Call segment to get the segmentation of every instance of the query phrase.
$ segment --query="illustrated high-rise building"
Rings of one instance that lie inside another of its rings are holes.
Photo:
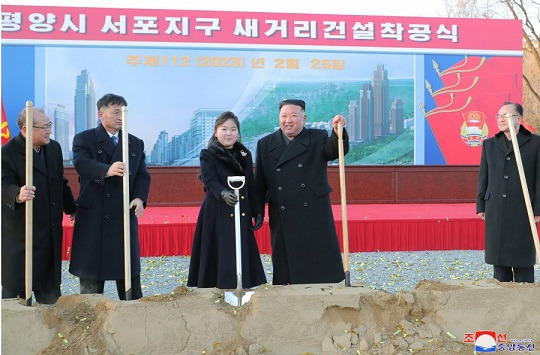
[[[377,69],[373,72],[372,85],[373,89],[374,109],[374,137],[376,138],[388,135],[389,133],[390,118],[389,111],[390,107],[389,96],[389,83],[388,76],[383,64],[378,64]]]
[[[190,131],[192,131],[192,139],[187,150],[193,149],[197,151],[197,157],[201,148],[208,146],[207,145],[210,138],[214,133],[214,127],[215,121],[220,114],[226,110],[220,109],[216,109],[202,108],[195,111],[193,116],[190,122]]]
[[[151,160],[153,164],[158,165],[169,165],[168,150],[168,133],[165,131],[161,131],[157,140],[153,147],[151,154],[152,159]]]
[[[358,107],[357,100],[350,100],[348,108],[348,128],[349,140],[353,141],[357,141],[361,140],[360,133],[360,124]]]
[[[210,138],[214,133],[214,126],[216,118],[227,109],[209,109],[203,108],[194,111],[193,116],[190,122],[190,128],[182,134],[176,136],[169,142],[167,132],[162,131],[152,150],[151,159],[152,164],[159,165],[173,164],[174,165],[199,165],[199,160],[200,150],[206,147]]]
[[[79,76],[76,77],[76,86],[74,99],[75,115],[75,134],[91,128],[95,128],[97,125],[96,104],[95,93],[93,83],[88,70],[84,69]]]
[[[391,115],[391,133],[398,134],[402,133],[404,129],[404,105],[402,100],[398,98],[394,100],[392,104]]]
[[[363,140],[370,140],[374,139],[374,119],[373,112],[374,108],[373,91],[371,84],[365,83],[360,91],[359,100],[359,122],[360,138]]]
[[[69,113],[63,105],[57,105],[54,109],[54,133],[55,139],[60,145],[62,151],[63,159],[65,160],[69,160],[70,141],[69,136]]]

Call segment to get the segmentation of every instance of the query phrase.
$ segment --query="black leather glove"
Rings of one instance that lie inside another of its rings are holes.
[[[259,213],[254,219],[255,219],[255,221],[254,225],[250,228],[252,231],[255,231],[261,228],[263,224],[263,218],[262,214]]]
[[[220,194],[220,199],[228,205],[230,206],[234,206],[238,201],[238,199],[236,195],[233,191],[226,189],[224,189]]]

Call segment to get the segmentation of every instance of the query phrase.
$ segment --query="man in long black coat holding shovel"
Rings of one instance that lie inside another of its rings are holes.
[[[345,278],[330,200],[331,189],[327,176],[327,162],[339,158],[337,128],[339,122],[346,124],[346,118],[338,114],[332,120],[333,130],[329,137],[326,130],[304,128],[307,118],[305,111],[305,102],[301,100],[284,100],[279,103],[280,112],[279,121],[280,129],[259,140],[257,147],[256,168],[256,182],[259,195],[259,202],[263,205],[258,210],[264,210],[264,201],[268,200],[269,220],[271,235],[273,271],[273,284],[337,283]],[[348,152],[348,136],[344,130],[344,152]]]
[[[73,156],[74,165],[80,177],[80,193],[77,201],[78,207],[74,229],[70,272],[80,278],[81,293],[103,293],[105,280],[116,280],[118,294],[120,299],[126,299],[124,263],[123,187],[123,174],[129,174],[130,227],[131,251],[132,299],[138,299],[143,296],[140,280],[140,265],[138,231],[138,220],[142,215],[146,206],[151,180],[145,162],[144,144],[142,140],[130,134],[128,139],[129,151],[129,172],[125,170],[125,165],[122,161],[122,117],[121,108],[128,105],[124,97],[113,94],[106,94],[97,103],[98,113],[101,123],[94,129],[90,129],[77,134],[73,140]]]
[[[494,278],[502,282],[534,282],[535,248],[518,171],[515,152],[512,145],[509,124],[514,124],[533,210],[536,222],[540,221],[540,185],[538,181],[540,177],[540,137],[533,134],[521,125],[523,118],[523,109],[521,105],[516,103],[505,103],[498,112],[497,123],[500,132],[493,137],[485,140],[483,144],[478,183],[478,192],[476,200],[476,211],[480,218],[485,219],[485,262],[494,266]]]
[[[2,298],[27,298],[25,294],[25,201],[33,200],[33,231],[32,284],[37,303],[54,304],[60,296],[62,247],[63,230],[62,225],[63,213],[74,214],[76,207],[72,192],[64,175],[62,151],[58,142],[50,139],[53,124],[43,111],[33,108],[33,127],[26,127],[26,110],[21,111],[18,118],[20,133],[2,147],[2,215],[1,234],[2,244],[1,248],[2,264]],[[26,186],[26,149],[26,133],[28,129],[33,129],[33,186]]]

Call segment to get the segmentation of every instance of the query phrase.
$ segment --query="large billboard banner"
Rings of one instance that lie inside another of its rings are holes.
[[[3,5],[2,10],[2,101],[10,137],[18,133],[17,116],[27,100],[45,109],[54,124],[53,137],[61,144],[65,160],[70,161],[72,135],[97,125],[96,101],[109,91],[124,96],[129,104],[130,132],[145,140],[148,164],[153,165],[197,165],[199,153],[213,133],[214,120],[222,111],[231,110],[241,119],[242,142],[254,152],[257,140],[278,127],[278,102],[287,97],[305,100],[309,127],[330,129],[329,123],[335,114],[345,114],[351,143],[347,164],[357,165],[380,164],[479,164],[482,141],[497,132],[495,115],[504,101],[522,101],[522,76],[521,21],[468,19],[181,10],[129,9]]]

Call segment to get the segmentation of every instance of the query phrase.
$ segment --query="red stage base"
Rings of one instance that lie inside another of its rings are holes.
[[[484,222],[477,217],[474,204],[365,204],[347,206],[349,245],[350,252],[398,251],[443,250],[484,250]],[[140,251],[142,257],[157,256],[190,255],[196,222],[200,207],[148,207],[139,222]],[[271,254],[271,249],[269,228],[267,219],[262,228],[255,233],[260,253]],[[64,219],[63,257],[67,260],[70,256],[73,228],[67,215]],[[333,209],[340,244],[342,247],[342,220],[341,207],[334,204]]]

